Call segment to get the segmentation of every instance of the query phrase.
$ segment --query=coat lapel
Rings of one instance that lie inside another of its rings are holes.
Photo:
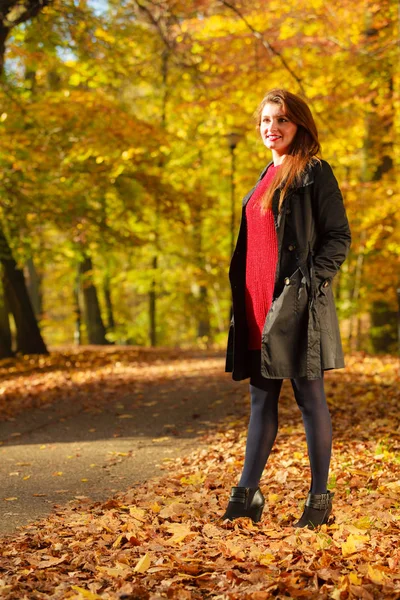
[[[262,180],[266,173],[269,167],[272,163],[274,161],[270,161],[267,165],[262,171],[257,181],[255,186],[244,196],[242,203],[243,207],[245,207],[255,190],[259,182]]]

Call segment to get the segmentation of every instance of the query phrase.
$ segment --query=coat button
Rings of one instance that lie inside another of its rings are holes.
[[[329,281],[327,280],[325,280],[322,285],[323,285],[324,289],[325,288],[329,286]]]
[[[295,249],[295,245],[291,244],[288,246],[288,250],[291,251],[293,251]]]
[[[284,280],[285,285],[289,285],[290,283],[290,278],[286,277]]]
[[[288,208],[287,207],[286,214],[290,214],[291,212],[291,210],[292,209]]]

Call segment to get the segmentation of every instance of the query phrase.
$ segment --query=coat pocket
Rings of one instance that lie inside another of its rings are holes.
[[[317,295],[315,303],[321,332],[327,333],[332,340],[334,336],[334,332],[339,328],[338,322],[335,303],[332,291],[330,287],[326,291]]]
[[[308,292],[306,279],[303,275],[301,269],[297,268],[291,276],[284,279],[284,287],[279,296],[274,299],[265,321],[262,334],[263,341],[271,335],[285,335],[293,331],[293,328],[297,325],[299,317],[306,310],[307,306]]]
[[[309,296],[306,278],[299,267],[291,276],[285,279],[285,284],[281,293],[273,302],[265,322],[262,334],[262,364],[265,372],[272,376],[277,376],[292,377],[294,373],[306,372],[307,333],[308,313],[308,300]]]

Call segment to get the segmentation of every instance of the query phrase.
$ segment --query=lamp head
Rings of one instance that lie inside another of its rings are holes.
[[[228,145],[231,150],[234,150],[239,142],[243,136],[244,135],[238,132],[233,131],[225,135]]]

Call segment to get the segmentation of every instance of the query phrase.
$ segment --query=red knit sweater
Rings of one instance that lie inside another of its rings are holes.
[[[277,249],[277,239],[272,210],[270,209],[263,215],[260,210],[260,201],[263,194],[271,182],[279,166],[271,165],[263,178],[259,183],[246,206],[247,236],[246,269],[246,282],[245,299],[247,322],[249,331],[248,344],[248,349],[256,350],[261,348],[261,336],[264,323],[272,302],[276,268],[278,254]]]

